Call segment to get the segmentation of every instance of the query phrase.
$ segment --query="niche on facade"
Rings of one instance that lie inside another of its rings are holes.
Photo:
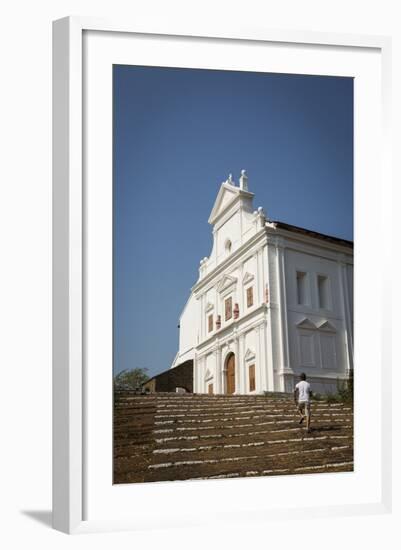
[[[224,246],[226,255],[229,255],[231,253],[232,247],[232,243],[230,239],[226,239]]]

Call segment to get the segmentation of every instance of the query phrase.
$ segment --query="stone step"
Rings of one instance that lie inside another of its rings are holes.
[[[191,478],[193,471],[200,477],[220,474],[235,464],[243,470],[287,468],[291,470],[302,467],[317,468],[322,467],[326,468],[326,464],[335,461],[353,461],[353,454],[352,445],[331,445],[327,447],[318,446],[312,442],[308,444],[301,449],[290,448],[278,449],[266,449],[261,452],[255,449],[244,451],[244,449],[224,454],[220,454],[207,452],[188,455],[173,454],[155,457],[153,453],[146,452],[119,458],[117,471],[117,475],[129,474],[134,471],[143,477],[156,480],[155,476],[159,474],[160,480],[167,480]]]
[[[179,397],[159,398],[151,397],[130,397],[128,398],[115,400],[116,405],[133,405],[131,404],[144,405],[151,404],[156,402],[161,405],[178,403],[189,406],[199,404],[204,404],[208,403],[212,405],[216,403],[236,404],[241,403],[263,403],[267,402],[280,403],[290,403],[294,401],[288,398],[282,399],[270,398],[261,396],[257,397],[251,396],[236,396],[230,397],[221,395],[213,397],[207,397],[206,395],[198,398],[186,398],[182,399]],[[320,401],[323,403],[326,401]]]
[[[298,434],[290,433],[283,437],[283,434],[271,434],[260,436],[253,436],[237,434],[233,437],[217,437],[218,434],[214,434],[210,439],[187,440],[177,439],[174,441],[162,441],[161,443],[156,440],[152,451],[154,455],[160,455],[195,454],[199,454],[205,457],[205,453],[210,453],[221,456],[240,450],[246,452],[253,449],[264,452],[264,449],[271,448],[276,452],[302,448],[302,449],[315,446],[326,449],[332,446],[349,446],[352,441],[351,435],[337,435],[335,436],[307,434],[301,430],[298,430]],[[136,455],[150,445],[138,444],[132,444],[128,446],[116,446],[115,453],[118,451],[118,455],[127,457]]]
[[[351,405],[340,403],[312,402],[312,433],[308,434],[298,423],[299,417],[292,399],[261,396],[224,396],[157,394],[146,396],[120,395],[114,405],[114,483],[123,483],[183,479],[201,479],[309,472],[348,471],[353,469],[353,418]]]
[[[205,460],[223,460],[236,457],[237,459],[249,457],[250,458],[261,457],[269,458],[274,457],[291,455],[301,453],[329,453],[334,450],[347,449],[351,449],[350,445],[343,442],[334,442],[330,440],[304,440],[289,442],[286,440],[279,440],[276,442],[265,441],[241,443],[206,444],[183,447],[159,448],[153,450],[153,459],[152,461],[154,465],[170,461]]]
[[[284,450],[278,450],[268,453],[255,453],[255,449],[253,449],[253,454],[246,452],[239,452],[243,450],[239,448],[237,453],[229,453],[218,457],[215,455],[205,453],[204,455],[192,456],[165,456],[163,461],[154,461],[147,467],[150,469],[156,469],[183,466],[188,466],[206,464],[213,464],[229,462],[256,460],[261,460],[265,461],[272,460],[280,460],[284,457],[298,458],[302,455],[310,454],[312,456],[321,453],[333,454],[339,452],[349,454],[351,446],[335,446],[328,448],[317,447],[315,446],[309,449],[293,450],[295,449]]]
[[[241,477],[243,476],[248,477],[274,475],[290,474],[299,473],[316,473],[320,472],[323,473],[328,471],[335,472],[348,471],[353,468],[353,461],[349,461],[347,462],[331,463],[324,465],[307,466],[296,468],[292,470],[287,468],[264,470],[248,470],[244,472],[231,472],[224,474],[201,477],[191,479],[195,480],[221,479]]]
[[[191,439],[169,438],[155,439],[155,446],[154,453],[164,453],[177,448],[186,450],[193,449],[203,449],[210,446],[216,449],[238,446],[254,446],[273,445],[299,443],[307,441],[332,441],[352,440],[351,434],[338,436],[305,434],[304,432],[296,434],[290,433],[284,436],[280,433],[271,434],[267,431],[260,431],[262,432],[238,433],[223,437],[218,434],[212,434],[207,438]]]
[[[154,416],[155,420],[170,419],[196,419],[213,418],[217,417],[222,418],[235,416],[239,418],[258,418],[262,417],[275,418],[294,418],[299,417],[299,413],[293,410],[281,411],[260,409],[262,410],[244,409],[246,410],[235,410],[220,412],[204,412],[200,413],[186,412],[174,413],[170,412],[162,413],[156,412]],[[313,411],[311,412],[320,417],[349,417],[349,413],[346,411]]]
[[[163,480],[200,478],[232,473],[234,467],[236,471],[243,475],[250,471],[266,471],[281,470],[290,473],[299,468],[307,468],[311,469],[317,467],[326,469],[326,464],[341,463],[353,463],[353,454],[347,449],[336,449],[327,454],[319,450],[307,452],[302,451],[282,453],[273,453],[261,455],[233,456],[229,457],[191,460],[166,461],[149,465],[149,471],[146,477],[150,480]]]
[[[225,423],[233,423],[244,422],[250,425],[278,424],[293,423],[300,417],[297,415],[284,415],[280,416],[266,415],[246,415],[242,416],[236,416],[212,418],[187,418],[189,417],[164,419],[160,420],[155,419],[154,424],[157,428],[168,427],[185,427],[198,426],[205,427],[209,424],[218,427],[223,427]],[[324,423],[328,421],[336,423],[348,423],[352,422],[352,418],[348,416],[344,417],[332,416],[328,416],[324,418],[315,418],[313,423]]]
[[[254,441],[267,435],[276,436],[276,438],[283,437],[283,433],[293,434],[290,430],[282,430],[274,432],[271,430],[263,430],[261,431],[249,432],[245,433],[237,432],[229,434],[209,434],[203,435],[181,436],[174,436],[158,438],[154,439],[155,444],[164,446],[170,443],[174,444],[175,441],[183,442],[187,441],[191,442],[196,441],[209,441],[214,442],[222,439],[239,438],[244,438],[249,437]],[[336,435],[318,436],[314,439],[324,439],[341,440],[352,439],[352,434],[347,435]],[[293,429],[295,430],[299,432],[299,429]]]

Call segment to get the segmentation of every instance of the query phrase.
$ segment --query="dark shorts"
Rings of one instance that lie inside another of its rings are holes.
[[[300,402],[298,403],[298,407],[299,411],[303,414],[307,414],[305,415],[308,416],[310,415],[310,402]]]

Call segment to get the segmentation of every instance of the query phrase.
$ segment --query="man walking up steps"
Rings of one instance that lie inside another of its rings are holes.
[[[300,382],[295,386],[294,393],[294,401],[297,406],[298,412],[301,417],[299,424],[302,424],[306,416],[306,422],[307,432],[310,433],[311,431],[310,426],[311,414],[310,401],[312,394],[310,383],[306,381],[306,377],[305,373],[301,373],[300,378]]]

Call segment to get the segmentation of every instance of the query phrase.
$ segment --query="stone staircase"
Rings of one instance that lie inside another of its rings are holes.
[[[162,393],[147,395],[135,395],[129,392],[120,392],[115,396],[114,427],[114,483],[122,483],[200,479],[213,479],[252,476],[349,471],[353,471],[353,416],[352,405],[340,403],[330,404],[323,401],[312,402],[312,432],[308,434],[298,423],[299,419],[293,400],[289,397],[212,395]]]

